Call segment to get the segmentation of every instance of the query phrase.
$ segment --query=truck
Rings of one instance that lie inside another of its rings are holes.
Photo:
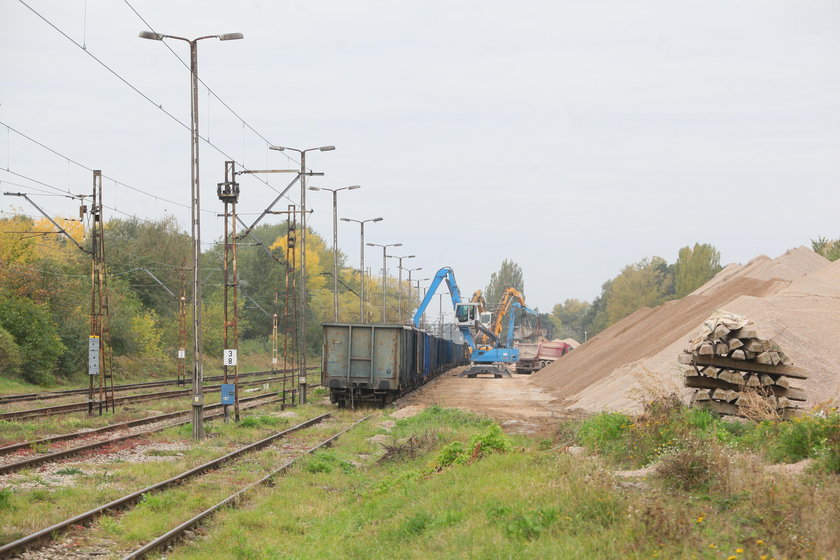
[[[573,348],[571,345],[561,341],[550,341],[544,340],[533,343],[520,343],[518,347],[520,354],[519,360],[516,363],[516,372],[522,374],[530,374],[543,368],[570,352]]]

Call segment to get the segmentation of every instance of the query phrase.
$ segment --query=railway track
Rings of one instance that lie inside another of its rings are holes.
[[[269,483],[276,477],[286,471],[302,458],[332,444],[338,438],[369,418],[369,414],[322,441],[306,450],[301,454],[287,461],[260,479],[233,493],[217,503],[139,548],[124,556],[122,560],[131,560],[144,558],[150,553],[172,544],[184,537],[185,533],[209,518],[219,510],[225,507],[234,507],[240,503],[245,495],[255,488]]]
[[[159,492],[184,483],[200,475],[220,469],[226,464],[266,448],[285,437],[296,432],[315,425],[332,416],[333,412],[328,412],[281,431],[181,473],[168,479],[150,485],[80,514],[30,534],[0,547],[0,558],[8,558],[22,553],[27,550],[44,546],[68,528],[85,525],[104,513],[131,507],[147,495]],[[224,505],[232,502],[240,495],[258,484],[263,484],[290,466],[295,461],[290,461],[269,473],[256,482],[239,489],[235,494],[173,530],[153,541],[137,551],[131,553],[127,558],[136,558],[148,553],[148,551],[174,539],[189,527],[210,515]],[[300,456],[307,454],[328,444],[353,426],[342,430],[313,447]]]
[[[146,436],[169,428],[187,424],[191,422],[191,418],[170,423],[147,430],[122,435],[44,454],[36,454],[21,460],[0,465],[0,476],[43,464],[60,460],[92,450],[132,439]],[[85,439],[96,436],[105,432],[133,428],[141,425],[162,422],[191,413],[187,410],[145,418],[140,420],[116,424],[95,430],[62,435],[30,442],[24,442],[0,448],[0,455],[12,453],[26,448],[33,449],[56,442],[74,439]],[[274,395],[267,394],[240,399],[240,403],[246,403],[245,410],[282,401],[282,398],[270,398]],[[204,416],[205,421],[218,418],[224,415],[225,411],[221,410]],[[204,408],[216,410],[222,409],[224,405],[213,405]],[[265,402],[254,402],[261,400]]]
[[[19,420],[82,411],[87,411],[89,402],[85,402],[76,403],[1,413],[0,420]],[[124,404],[149,401],[191,395],[192,388],[125,396],[113,399],[115,404]],[[240,387],[263,384],[271,381],[296,380],[296,375],[286,375],[282,376],[266,378],[240,383]],[[221,385],[204,386],[204,392],[211,392],[220,390]]]
[[[85,395],[89,392],[89,388],[81,388],[56,391],[50,391],[39,393],[30,393],[10,395],[0,395],[0,405],[19,402],[56,399],[76,395]],[[114,387],[114,392],[178,385],[179,381],[175,379],[158,381],[118,385]],[[282,369],[283,370],[253,372],[240,374],[240,378],[247,377],[276,374],[282,373],[287,374],[294,374],[298,369]],[[205,377],[205,382],[214,381],[222,381],[223,375]],[[186,387],[192,386],[191,379],[184,383],[179,384]],[[315,370],[318,366],[313,366],[306,369]]]

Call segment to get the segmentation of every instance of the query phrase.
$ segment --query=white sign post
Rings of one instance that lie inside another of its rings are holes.
[[[90,336],[89,339],[88,368],[88,375],[99,375],[100,371],[100,338],[97,336]]]
[[[237,366],[237,349],[225,349],[223,355],[223,366]]]

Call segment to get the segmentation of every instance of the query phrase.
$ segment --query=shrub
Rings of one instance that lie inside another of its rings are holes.
[[[430,465],[434,471],[455,464],[464,464],[478,459],[486,455],[498,452],[505,452],[512,449],[512,443],[509,437],[503,432],[498,424],[492,424],[483,432],[473,435],[468,444],[466,445],[459,441],[452,442],[443,447],[436,458]]]
[[[463,442],[455,441],[444,446],[439,453],[437,457],[433,462],[433,466],[440,468],[463,463],[468,459]]]
[[[0,294],[0,324],[14,339],[18,347],[22,358],[21,371],[25,379],[33,383],[45,383],[51,380],[59,358],[66,349],[56,331],[56,327],[45,305],[40,305],[27,298]]]
[[[691,441],[683,449],[676,449],[662,456],[656,468],[657,474],[662,477],[669,487],[681,490],[688,491],[708,486],[717,471],[717,463],[707,444],[697,441]]]
[[[19,346],[12,335],[0,325],[0,374],[4,377],[16,377],[20,375],[23,362]]]
[[[829,440],[833,439],[840,430],[840,413],[833,412],[826,415],[797,417],[792,420],[775,424],[776,436],[772,440],[767,454],[771,460],[779,462],[796,462],[806,458],[824,455],[830,447]]]

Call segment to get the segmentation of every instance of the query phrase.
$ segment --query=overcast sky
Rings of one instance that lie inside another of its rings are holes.
[[[205,143],[201,147],[203,241],[213,242],[222,232],[215,189],[229,156],[249,168],[284,168],[295,165],[265,142],[303,148],[334,144],[336,151],[311,154],[306,163],[326,175],[310,182],[327,188],[361,183],[363,189],[340,194],[340,216],[385,219],[366,228],[368,242],[404,244],[397,255],[415,254],[422,278],[451,265],[464,292],[484,287],[505,257],[515,260],[524,271],[527,302],[543,311],[570,297],[591,300],[624,265],[656,254],[673,263],[680,247],[697,242],[713,243],[725,262],[744,262],[761,253],[774,256],[819,236],[840,237],[840,2],[829,1],[521,1],[393,1],[249,2],[128,0],[25,0],[27,4],[81,45],[85,53],[18,0],[0,0],[0,166],[17,174],[0,171],[0,190],[46,189],[19,174],[75,193],[90,191],[91,174],[8,130],[7,125],[92,169],[159,197],[189,205],[189,132],[155,105],[189,124],[189,72],[162,43],[136,37],[146,26],[131,9],[132,5],[156,32],[188,37],[229,32],[244,32],[245,41],[201,41],[198,74],[248,125],[201,88],[201,132],[228,157]],[[187,229],[190,210],[105,181],[106,216],[156,218],[172,213]],[[241,178],[240,212],[259,212],[278,193],[253,178]],[[332,233],[329,193],[310,191],[311,225],[328,239]],[[358,264],[358,225],[341,223],[338,241],[354,266]],[[61,197],[36,197],[52,214],[75,215],[77,204]],[[22,200],[2,197],[3,212],[32,211]],[[153,105],[90,57],[94,55],[153,101]],[[381,266],[381,250],[369,248],[366,259],[376,273]],[[292,177],[274,174],[268,181],[280,191]],[[186,60],[187,44],[170,40],[171,48]]]

